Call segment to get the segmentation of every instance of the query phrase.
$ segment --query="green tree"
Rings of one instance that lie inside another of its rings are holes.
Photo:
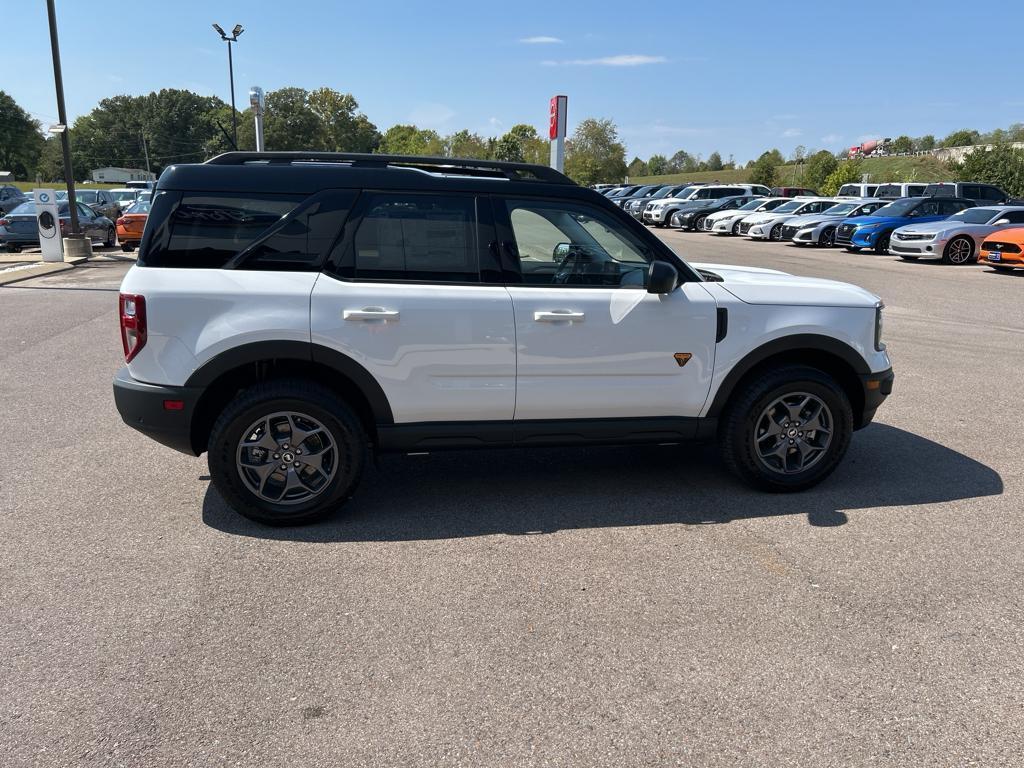
[[[941,147],[956,147],[974,145],[980,143],[981,137],[977,130],[963,129],[952,133],[942,140]]]
[[[375,125],[363,114],[358,111],[358,102],[351,94],[341,93],[328,87],[322,87],[309,92],[307,99],[308,107],[318,119],[321,125],[322,142],[329,151],[369,153],[375,151],[381,140],[381,136]]]
[[[627,167],[627,174],[630,178],[641,177],[650,175],[647,164],[638,157],[634,157],[634,158]]]
[[[46,138],[34,174],[46,182],[65,182],[64,175],[63,158],[61,142],[57,136]]]
[[[697,160],[687,152],[682,149],[673,154],[669,161],[669,173],[687,173],[696,171],[697,167]]]
[[[806,159],[807,151],[805,145],[797,145],[794,150],[791,157],[793,163],[798,164],[802,163]]]
[[[413,125],[397,125],[391,127],[384,133],[379,148],[380,153],[389,154],[431,156],[443,156],[444,148],[441,138],[435,131],[427,129],[420,129]]]
[[[837,169],[839,162],[833,153],[826,150],[821,150],[810,157],[807,161],[802,180],[803,185],[817,190],[821,189],[829,175]]]
[[[1009,144],[995,145],[990,152],[980,148],[967,155],[962,162],[953,167],[957,178],[966,181],[976,181],[997,185],[1013,197],[1024,197],[1024,150],[1012,148]]]
[[[496,159],[511,162],[524,162],[536,164],[548,164],[550,157],[550,145],[540,137],[533,126],[525,124],[518,124],[511,127],[507,133],[497,140],[494,152]]]
[[[909,136],[901,135],[892,140],[889,147],[890,152],[902,154],[911,152],[914,148],[913,140]]]
[[[45,141],[40,131],[40,124],[15,102],[13,98],[0,90],[0,170],[13,172],[16,178],[27,179],[34,173]]]
[[[932,135],[928,134],[919,138],[915,142],[915,149],[919,151],[928,151],[934,149],[936,146],[936,138]]]
[[[724,167],[720,153],[717,151],[713,151],[709,156],[707,160],[707,169],[710,171],[721,171]]]
[[[669,160],[663,155],[657,154],[651,156],[647,162],[648,174],[654,176],[663,175],[670,172]]]
[[[461,130],[443,139],[445,157],[458,158],[491,159],[492,150],[489,141],[478,135],[467,130]]]
[[[617,129],[612,121],[608,119],[587,118],[578,124],[572,136],[566,143],[566,173],[581,185],[588,186],[595,183],[617,181],[622,179],[626,174],[625,147],[619,142]]]
[[[751,183],[760,184],[771,187],[775,184],[776,174],[777,158],[772,155],[773,151],[778,155],[777,150],[764,152],[754,163],[751,167],[749,177]]]
[[[785,163],[784,157],[776,147],[763,154],[767,155],[773,166],[779,166]]]
[[[829,175],[819,190],[822,195],[827,196],[835,195],[843,184],[860,182],[862,175],[862,165],[860,160],[844,160],[839,163],[837,168]]]

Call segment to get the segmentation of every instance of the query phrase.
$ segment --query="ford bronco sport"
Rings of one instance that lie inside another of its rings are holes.
[[[116,405],[126,423],[168,446],[195,456],[207,451],[212,481],[233,509],[270,525],[309,522],[332,512],[353,494],[370,451],[418,452],[452,448],[653,443],[716,438],[726,465],[743,480],[770,491],[793,491],[815,485],[837,467],[855,430],[867,425],[893,385],[890,363],[881,339],[882,305],[877,297],[853,285],[757,268],[689,265],[614,203],[547,167],[485,161],[303,152],[232,152],[202,164],[170,166],[160,178],[136,264],[124,278],[118,306],[126,365],[113,380]]]

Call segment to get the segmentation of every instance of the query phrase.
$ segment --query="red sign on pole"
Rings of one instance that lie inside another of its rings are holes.
[[[565,137],[566,133],[567,96],[553,96],[550,101],[549,124],[549,138],[552,140]]]

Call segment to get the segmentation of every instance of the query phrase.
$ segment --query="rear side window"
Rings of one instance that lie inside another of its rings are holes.
[[[369,195],[364,214],[354,237],[352,251],[346,261],[351,261],[352,275],[355,279],[372,280],[405,280],[439,282],[479,282],[479,268],[476,201],[473,197],[376,193]]]
[[[981,188],[981,198],[987,200],[1000,201],[1004,199],[1005,195],[999,188],[992,186],[983,186]]]
[[[244,196],[207,193],[185,193],[170,213],[164,237],[154,237],[139,258],[140,265],[154,267],[189,268],[221,268],[300,204],[302,196],[278,195],[248,195]],[[172,201],[166,199],[154,204],[153,217],[158,220],[161,208]]]

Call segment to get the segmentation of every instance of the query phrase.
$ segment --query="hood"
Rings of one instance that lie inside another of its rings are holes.
[[[894,224],[899,225],[907,223],[908,219],[905,217],[891,217],[887,216],[883,217],[875,216],[855,216],[857,217],[846,218],[842,220],[842,224],[851,224],[856,227],[879,224],[886,225],[890,225]]]
[[[762,212],[753,214],[746,217],[745,221],[754,225],[796,217],[793,212],[785,212],[779,213],[774,210],[769,212]]]
[[[726,209],[728,210],[716,211],[708,215],[708,220],[716,221],[733,216],[744,217],[752,214],[748,211],[740,211],[737,209]]]
[[[809,226],[828,219],[839,219],[843,215],[830,215],[823,213],[815,214],[803,214],[792,217],[787,221],[787,225],[805,226]]]
[[[907,224],[898,228],[898,232],[920,234],[936,234],[948,230],[955,230],[963,232],[984,232],[993,231],[997,228],[992,225],[982,224],[969,224],[959,221],[940,220],[936,221]]]
[[[723,287],[738,299],[748,304],[765,305],[861,307],[874,308],[880,300],[877,296],[855,285],[832,280],[798,276],[776,270],[743,266],[699,263],[690,263],[693,268],[709,272],[721,277]]]

